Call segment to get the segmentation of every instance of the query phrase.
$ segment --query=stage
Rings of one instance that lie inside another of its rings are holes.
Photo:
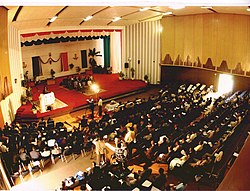
[[[144,81],[140,80],[119,80],[118,74],[92,74],[96,84],[98,84],[100,88],[100,92],[97,94],[90,92],[86,92],[82,93],[78,91],[74,90],[70,90],[59,85],[60,83],[65,77],[56,78],[54,84],[46,85],[46,82],[37,85],[32,87],[32,96],[33,102],[38,102],[40,94],[43,92],[44,87],[47,86],[49,91],[54,92],[55,96],[60,102],[64,103],[64,107],[55,108],[50,111],[45,112],[40,114],[39,110],[35,115],[31,109],[32,105],[29,101],[26,105],[22,105],[17,111],[15,120],[18,122],[36,121],[43,117],[43,118],[60,116],[69,113],[85,108],[86,108],[87,104],[87,99],[91,96],[96,100],[97,96],[101,96],[104,101],[107,100],[119,98],[123,96],[123,95],[127,95],[135,93],[143,90],[148,85]]]

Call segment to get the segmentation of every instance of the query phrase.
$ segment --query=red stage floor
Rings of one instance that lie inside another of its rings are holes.
[[[63,108],[57,109],[47,112],[43,113],[37,112],[37,114],[33,114],[31,110],[31,102],[26,105],[22,105],[18,110],[16,116],[16,121],[21,121],[27,119],[39,119],[39,118],[63,114],[68,113],[87,104],[86,100],[90,97],[82,93],[75,90],[69,90],[59,85],[63,78],[57,78],[55,84],[51,85],[47,85],[49,91],[54,92],[56,98],[67,104],[68,106]],[[145,88],[147,85],[146,83],[140,80],[118,80],[118,74],[93,74],[94,79],[95,81],[103,91],[97,94],[104,99],[111,98],[119,95],[131,92]],[[46,84],[40,84],[32,87],[32,95],[33,101],[37,101],[45,85]],[[93,98],[97,98],[94,95]]]

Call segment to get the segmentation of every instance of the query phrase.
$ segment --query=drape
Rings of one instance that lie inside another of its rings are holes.
[[[110,67],[110,36],[106,36],[103,38],[104,52],[104,67],[106,68]]]
[[[39,76],[42,75],[42,70],[41,63],[39,61],[39,56],[34,56],[36,57],[32,57],[32,64],[33,68],[32,66],[33,70],[33,77]]]
[[[81,58],[82,64],[82,68],[87,68],[88,67],[87,58],[87,54],[86,50],[81,50]]]
[[[68,56],[67,52],[63,52],[65,53],[61,53],[61,71],[68,71],[69,70],[68,65]]]
[[[121,47],[122,43],[121,32],[113,32],[112,34],[111,32],[110,43],[110,66],[112,67],[112,71],[113,73],[117,73],[117,72],[121,71],[121,64],[122,66],[121,57]]]

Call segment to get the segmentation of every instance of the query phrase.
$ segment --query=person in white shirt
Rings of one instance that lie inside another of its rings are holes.
[[[103,137],[101,137],[96,139],[92,142],[95,144],[95,150],[97,157],[97,164],[100,164],[101,163],[101,159],[103,163],[104,162],[106,161],[105,151],[106,153],[106,147],[105,143],[103,139]]]
[[[133,127],[128,127],[127,130],[127,132],[124,138],[125,143],[126,142],[128,150],[128,157],[131,157],[132,155],[132,150],[134,146],[135,136],[135,132]]]

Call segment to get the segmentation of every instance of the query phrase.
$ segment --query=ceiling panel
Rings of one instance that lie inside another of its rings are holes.
[[[244,7],[241,6],[237,7],[233,7],[235,8],[229,7],[214,7],[213,9],[217,11],[219,13],[230,13],[239,14],[243,14],[250,15],[250,12],[245,9],[248,7]]]
[[[50,24],[50,27],[65,26],[78,26],[82,20],[81,18],[60,18],[60,16],[57,20]]]
[[[64,8],[63,6],[48,6],[50,7],[44,6],[31,6],[33,7],[28,6],[24,6],[21,11],[17,19],[17,21],[29,20],[44,19],[48,19],[48,20],[57,14],[60,10]]]
[[[141,12],[140,11],[133,14],[129,15],[123,18],[125,19],[134,20],[138,20],[138,21],[146,19],[153,17],[154,17],[160,14],[160,13],[149,10]]]
[[[184,9],[180,9],[176,10],[170,9],[170,11],[172,11],[174,15],[187,15],[196,14],[200,14],[213,13],[213,12],[207,9],[204,9],[200,7],[185,7]]]
[[[208,13],[215,14],[210,10],[201,8],[197,6],[187,7],[183,9],[175,10],[171,9],[167,6],[152,6],[150,10],[144,11],[142,12],[138,10],[144,6],[115,6],[111,7],[105,6],[69,6],[59,15],[58,19],[49,26],[51,28],[55,27],[65,28],[74,26],[75,27],[94,27],[107,26],[108,22],[110,26],[123,26],[136,23],[142,21],[154,20],[162,18],[162,13],[172,11],[174,15],[178,16],[179,15],[203,14]],[[18,9],[18,6],[6,6],[9,10],[9,21],[16,27],[21,30],[28,31],[32,31],[37,28],[42,28],[46,30],[49,19],[56,15],[58,12],[64,8],[64,6],[24,6],[22,9],[15,22],[12,21]],[[250,15],[250,12],[246,12],[247,6],[236,7],[215,6],[212,9],[219,13],[226,13],[241,14]],[[89,21],[85,22],[80,26],[79,25],[84,18],[89,15],[92,15],[95,14],[93,18]],[[111,23],[112,19],[119,16],[123,18],[116,22]]]
[[[120,21],[110,23],[109,26],[124,26],[134,24],[139,22],[136,20],[128,20],[124,19],[126,20],[118,20]]]
[[[84,6],[74,6],[72,7],[68,7],[67,10],[63,11],[60,15],[60,18],[84,18],[89,15],[93,15],[94,13],[99,11],[105,8],[105,6],[88,7]]]
[[[93,26],[91,27],[96,26],[107,26],[107,23],[111,22],[110,21],[110,19],[104,19],[106,18],[100,19],[96,18],[95,20],[94,18],[86,22],[84,22],[80,25],[83,26]]]
[[[138,10],[137,8],[133,7],[129,7],[123,6],[125,7],[120,6],[118,7],[111,7],[108,9],[97,14],[95,17],[100,18],[110,18],[108,19],[112,20],[112,18],[116,17],[120,17],[124,15],[132,13]]]
[[[45,25],[49,22],[48,21],[47,19],[41,19],[39,20],[35,20],[35,22],[26,21],[18,22],[13,22],[13,26],[17,28],[23,30],[32,29],[39,28],[43,28],[47,26]]]

